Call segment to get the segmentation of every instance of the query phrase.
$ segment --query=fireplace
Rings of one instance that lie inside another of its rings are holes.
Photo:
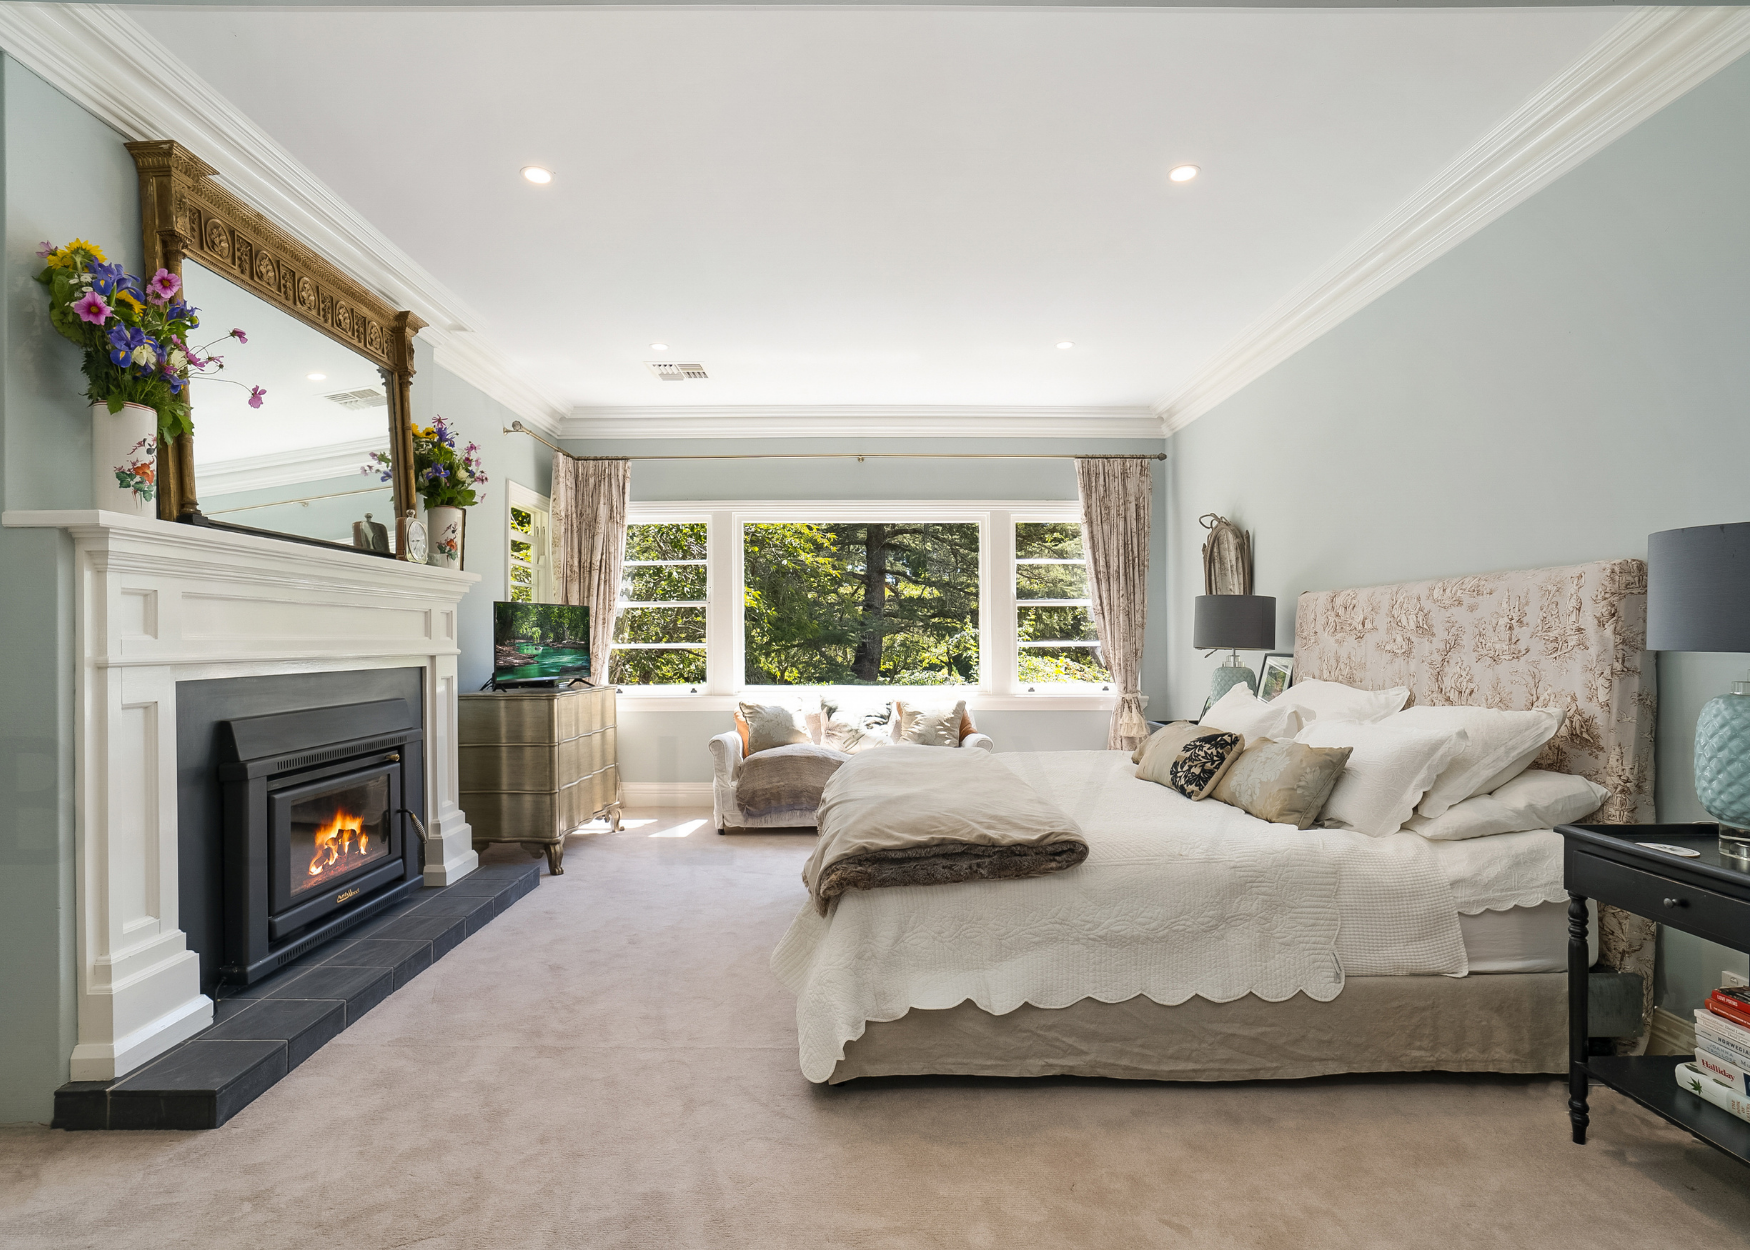
[[[417,716],[404,700],[390,699],[228,720],[220,724],[220,780],[223,790],[224,957],[220,979],[241,986],[258,980],[310,948],[366,920],[422,886],[423,744]]]

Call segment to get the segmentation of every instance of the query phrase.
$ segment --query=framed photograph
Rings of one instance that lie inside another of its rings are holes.
[[[1258,696],[1261,700],[1270,701],[1285,690],[1291,683],[1295,659],[1292,654],[1271,653],[1265,656],[1262,664]]]

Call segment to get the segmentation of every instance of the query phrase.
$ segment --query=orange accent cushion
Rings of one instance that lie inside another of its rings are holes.
[[[741,740],[742,757],[747,759],[749,752],[750,733],[749,726],[738,708],[733,714],[736,728]]]

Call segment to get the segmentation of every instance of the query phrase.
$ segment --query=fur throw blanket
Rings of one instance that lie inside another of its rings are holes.
[[[1088,846],[1078,825],[989,752],[903,744],[855,756],[835,773],[822,795],[818,811],[820,841],[802,874],[820,914],[825,915],[833,899],[848,890],[1032,877],[1076,867],[1088,856]]]
[[[806,743],[799,743],[770,748],[754,753],[743,760],[735,792],[736,804],[748,817],[765,818],[788,814],[813,818],[824,788],[835,773],[851,757],[844,753]]]

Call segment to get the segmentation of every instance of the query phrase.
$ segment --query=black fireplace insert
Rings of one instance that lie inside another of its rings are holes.
[[[219,776],[224,792],[224,955],[220,978],[242,986],[259,979],[310,948],[373,916],[422,885],[423,741],[417,718],[405,700],[391,699],[229,720],[221,724]]]

